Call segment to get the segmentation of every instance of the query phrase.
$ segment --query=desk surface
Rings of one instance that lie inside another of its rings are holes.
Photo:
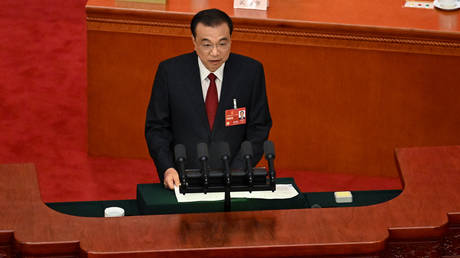
[[[233,1],[211,0],[207,1],[197,0],[167,0],[165,4],[158,4],[130,1],[108,0],[88,0],[87,7],[99,7],[123,10],[127,9],[154,12],[182,13],[191,15],[202,9],[213,7],[223,10],[234,18],[242,18],[288,22],[324,23],[333,24],[354,25],[376,27],[429,30],[456,33],[460,32],[459,25],[459,11],[448,12],[435,9],[428,9],[408,8],[404,7],[406,0],[388,0],[384,1],[374,0],[363,1],[359,0],[311,0],[307,1],[301,0],[270,0],[270,5],[268,11],[233,9]]]
[[[430,240],[442,238],[448,223],[460,223],[460,196],[457,189],[460,184],[460,146],[446,147],[398,149],[397,156],[402,177],[405,185],[403,192],[393,200],[373,206],[321,209],[280,210],[272,211],[138,216],[119,218],[83,218],[61,214],[49,208],[41,201],[34,166],[30,164],[0,166],[2,177],[0,184],[0,241],[7,239],[13,244],[13,233],[19,251],[25,254],[33,254],[73,252],[78,254],[80,248],[91,257],[97,257],[109,254],[123,254],[135,252],[137,257],[147,257],[179,254],[204,257],[214,256],[241,257],[267,255],[275,256],[286,255],[375,253],[383,250],[387,241],[402,240]]]
[[[164,189],[163,184],[141,184],[137,186],[137,199],[125,200],[90,201],[74,202],[63,202],[47,203],[47,206],[62,213],[76,216],[91,217],[104,217],[104,210],[109,207],[120,207],[124,209],[126,216],[170,214],[193,213],[218,212],[224,212],[224,201],[211,201],[184,203],[178,203],[175,196],[174,192]],[[381,203],[393,199],[401,193],[401,190],[361,191],[352,191],[353,199],[352,203],[336,203],[333,192],[323,192],[301,193],[295,184],[293,178],[277,178],[277,184],[292,184],[299,193],[297,196],[289,199],[277,199],[271,200],[257,199],[235,198],[231,200],[231,211],[254,211],[284,209],[298,209],[314,207],[318,208],[343,207],[353,207],[371,205]]]

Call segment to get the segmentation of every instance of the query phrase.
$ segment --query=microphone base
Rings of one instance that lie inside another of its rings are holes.
[[[208,170],[208,182],[207,187],[204,187],[203,179],[201,174],[200,169],[186,169],[185,173],[187,184],[187,188],[180,188],[180,193],[197,193],[206,191],[207,192],[225,192],[227,188],[225,182],[225,173],[221,170]],[[255,191],[274,190],[271,181],[265,168],[254,168],[252,181],[252,185],[251,187],[248,181],[248,177],[246,172],[242,170],[233,170],[230,172],[231,180],[230,191]]]
[[[230,191],[228,187],[227,188],[225,192],[224,209],[224,211],[231,211],[231,202]]]

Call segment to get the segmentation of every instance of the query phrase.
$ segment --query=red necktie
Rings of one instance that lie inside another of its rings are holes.
[[[215,79],[218,77],[212,73],[211,73],[207,76],[210,81],[209,87],[207,93],[205,102],[207,115],[210,128],[212,130],[214,122],[218,104],[217,88],[216,86]]]

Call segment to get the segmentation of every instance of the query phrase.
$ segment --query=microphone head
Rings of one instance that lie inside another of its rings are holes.
[[[182,144],[177,144],[176,146],[175,144],[174,151],[176,163],[178,161],[182,161],[186,160],[186,150],[184,145]]]
[[[249,157],[252,158],[253,154],[253,152],[252,145],[250,141],[244,141],[241,145],[241,153],[243,158]]]
[[[222,159],[228,159],[230,156],[230,151],[229,144],[226,142],[218,142],[217,146],[217,150],[218,156]]]
[[[206,143],[198,143],[197,146],[197,154],[199,159],[206,158],[208,158],[209,154],[208,153],[208,147]]]
[[[275,154],[274,145],[272,141],[267,140],[267,141],[264,142],[264,149],[265,157],[268,159],[274,158],[275,156]]]

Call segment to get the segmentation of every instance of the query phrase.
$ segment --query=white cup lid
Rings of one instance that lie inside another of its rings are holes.
[[[104,214],[105,217],[120,217],[124,216],[124,209],[123,209],[119,207],[109,207],[105,209]]]

